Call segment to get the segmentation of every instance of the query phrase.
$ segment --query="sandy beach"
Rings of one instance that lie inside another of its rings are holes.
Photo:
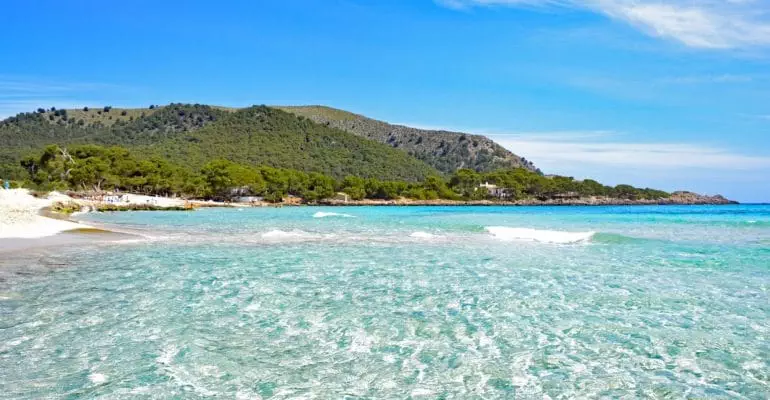
[[[41,215],[41,211],[57,202],[64,202],[73,201],[70,197],[54,191],[43,198],[37,198],[31,195],[27,189],[12,189],[10,190],[0,190],[0,239],[28,239],[52,236],[62,232],[80,229],[92,228],[87,225],[66,220],[49,218]]]

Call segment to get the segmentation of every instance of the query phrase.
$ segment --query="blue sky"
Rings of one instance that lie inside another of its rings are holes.
[[[423,0],[188,1],[4,1],[0,25],[0,117],[41,107],[126,106],[187,102],[240,106],[255,104],[325,104],[387,121],[423,127],[437,127],[485,134],[540,166],[545,172],[598,179],[611,185],[620,183],[723,194],[742,201],[770,201],[770,3],[765,0],[587,0]]]

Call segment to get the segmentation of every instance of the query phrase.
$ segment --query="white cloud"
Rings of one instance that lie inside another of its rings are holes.
[[[659,80],[663,83],[680,84],[700,84],[705,83],[728,84],[750,83],[755,81],[756,77],[750,75],[734,74],[722,74],[718,75],[683,76],[666,78]]]
[[[454,8],[464,8],[476,6],[505,6],[514,7],[531,6],[554,7],[571,7],[592,11],[629,24],[653,36],[675,40],[690,47],[716,49],[744,48],[770,45],[770,8],[765,1],[739,0],[673,0],[667,1],[649,0],[479,0],[438,0],[439,4]]]
[[[566,166],[581,166],[592,165],[610,168],[620,168],[671,169],[690,168],[714,170],[730,170],[737,171],[770,169],[770,157],[747,155],[712,146],[687,143],[650,143],[585,140],[582,132],[573,137],[560,133],[555,136],[551,133],[542,134],[506,135],[490,135],[494,140],[517,154],[524,155],[545,170],[558,166],[561,171]]]

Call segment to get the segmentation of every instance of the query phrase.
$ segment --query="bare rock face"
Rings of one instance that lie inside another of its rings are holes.
[[[403,151],[425,162],[440,171],[451,174],[462,167],[482,172],[519,167],[538,172],[537,167],[530,161],[509,151],[485,136],[439,130],[428,130],[390,124],[345,111],[323,106],[293,106],[276,108],[308,118],[315,122],[346,131],[390,146]]]
[[[699,204],[719,205],[724,204],[739,204],[735,201],[730,200],[720,195],[709,196],[707,195],[703,195],[687,191],[678,191],[672,193],[670,199],[674,204],[683,204],[687,205],[690,204],[694,205]]]

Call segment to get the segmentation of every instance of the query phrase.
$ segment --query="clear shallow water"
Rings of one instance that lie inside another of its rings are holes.
[[[719,207],[345,208],[215,209],[192,212],[91,214],[86,219],[150,236],[115,244],[51,250],[30,257],[21,268],[8,266],[0,284],[0,398],[82,397],[135,398],[545,398],[767,398],[770,394],[770,206],[727,206]]]

